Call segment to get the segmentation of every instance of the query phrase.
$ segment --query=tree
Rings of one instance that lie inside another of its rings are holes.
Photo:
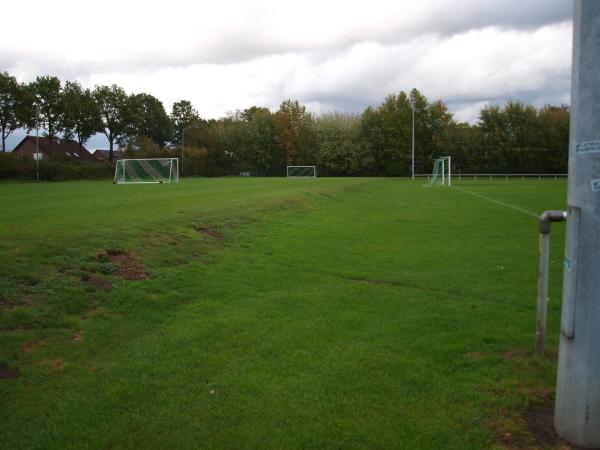
[[[171,136],[171,121],[165,110],[161,101],[150,94],[142,93],[132,95],[127,99],[126,115],[128,124],[127,134],[130,136],[147,136],[160,146],[164,146]]]
[[[362,175],[366,169],[370,167],[372,163],[369,153],[360,143],[359,137],[361,122],[360,116],[337,113],[329,113],[316,118],[314,122],[316,149],[315,160],[319,168],[319,173],[323,175],[340,175],[345,176]]]
[[[127,101],[128,97],[124,90],[115,84],[109,86],[96,86],[93,92],[93,96],[98,106],[100,113],[102,131],[109,141],[109,161],[113,161],[114,143],[125,136],[127,131]]]
[[[364,168],[363,174],[372,175],[380,175],[381,163],[384,159],[383,157],[384,149],[384,135],[381,123],[381,116],[377,110],[369,105],[361,115],[360,130],[360,137],[361,143],[370,154],[371,165]]]
[[[170,117],[173,134],[171,139],[174,144],[182,144],[182,134],[184,129],[200,121],[200,116],[189,100],[181,100],[174,103],[172,109]]]
[[[29,128],[34,126],[35,118],[34,98],[26,87],[18,82],[15,77],[11,76],[6,72],[0,72],[0,130],[1,136],[2,152],[6,152],[6,139],[11,133],[20,128]]]
[[[282,102],[278,110],[275,114],[275,126],[277,142],[285,152],[288,165],[299,164],[312,164],[311,143],[311,129],[312,117],[307,111],[305,106],[299,104],[297,100],[287,100]]]
[[[59,78],[52,76],[38,76],[35,81],[31,84],[31,89],[36,98],[35,102],[39,116],[39,120],[41,124],[45,129],[49,142],[49,149],[52,145],[52,139],[64,130],[64,104],[62,95],[61,82]]]
[[[102,123],[100,115],[100,111],[92,93],[89,89],[83,89],[79,83],[67,81],[63,90],[64,120],[65,134],[69,136],[76,135],[79,146],[79,151],[80,157],[84,145],[95,133],[101,131],[102,127]]]
[[[570,118],[569,108],[565,105],[557,106],[546,105],[539,110],[538,115],[540,134],[540,141],[544,151],[544,172],[553,173],[563,173],[567,172],[568,160],[569,136]]]
[[[246,159],[255,169],[257,174],[267,174],[272,166],[283,166],[285,161],[285,156],[277,146],[275,140],[275,123],[273,115],[268,108],[254,106],[243,111],[241,117],[247,125],[248,133],[248,144],[246,155]]]
[[[518,101],[509,101],[502,107],[492,105],[484,107],[480,112],[478,124],[482,131],[483,143],[488,161],[485,171],[510,173],[525,172],[534,172],[540,169],[535,162],[540,149],[537,111],[533,106],[524,104]]]

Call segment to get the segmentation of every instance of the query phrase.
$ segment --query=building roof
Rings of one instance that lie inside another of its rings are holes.
[[[38,141],[39,151],[44,153],[51,157],[55,157],[57,156],[69,158],[75,160],[80,160],[93,161],[95,159],[88,150],[84,147],[80,151],[79,144],[75,141],[70,139],[52,138],[52,145],[50,145],[48,138],[44,136],[40,136]],[[13,152],[17,150],[28,142],[35,146],[36,142],[36,136],[27,136],[14,148]]]
[[[93,156],[98,159],[99,158],[108,160],[109,158],[109,154],[110,150],[98,149],[93,152]],[[114,150],[113,153],[113,159],[118,159],[118,151]]]

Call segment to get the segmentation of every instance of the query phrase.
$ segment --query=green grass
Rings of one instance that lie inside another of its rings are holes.
[[[510,431],[515,444],[536,442],[523,417],[529,409],[545,405],[554,385],[564,226],[553,225],[549,358],[533,356],[537,257],[537,226],[535,217],[470,194],[474,193],[533,212],[564,208],[566,184],[560,181],[463,181],[454,189],[422,187],[407,180],[364,178],[302,180],[222,178],[185,180],[177,185],[113,185],[108,182],[73,182],[49,184],[0,183],[0,367],[20,371],[19,378],[0,380],[0,448],[456,448],[499,448]],[[151,274],[147,280],[124,281],[103,253],[110,249],[133,253]],[[114,285],[110,293],[84,281],[91,277]],[[216,238],[197,230],[207,227]]]

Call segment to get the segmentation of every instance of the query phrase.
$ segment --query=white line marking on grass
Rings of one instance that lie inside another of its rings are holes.
[[[480,198],[515,210],[533,217],[538,218],[539,215],[535,213],[525,209],[508,204],[498,200],[493,199],[477,193],[455,186],[454,188],[459,190],[470,194]]]

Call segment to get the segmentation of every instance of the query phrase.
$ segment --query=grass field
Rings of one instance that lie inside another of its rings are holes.
[[[425,188],[408,180],[372,178],[323,178],[312,180],[223,178],[183,180],[179,185],[113,185],[109,182],[78,182],[0,185],[0,447],[9,449],[56,448],[378,448],[451,449],[552,447],[531,426],[530,416],[552,404],[561,289],[563,224],[553,225],[548,357],[533,356],[537,258],[537,221],[530,213],[565,208],[566,183],[559,181],[463,181],[454,188]]]

